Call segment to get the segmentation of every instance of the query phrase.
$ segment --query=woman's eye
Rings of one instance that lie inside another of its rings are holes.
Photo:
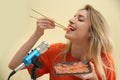
[[[78,21],[83,22],[85,20],[81,19],[78,19]]]

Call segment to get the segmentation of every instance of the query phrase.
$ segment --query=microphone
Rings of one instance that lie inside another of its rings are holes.
[[[8,78],[8,80],[9,80],[12,75],[13,75],[18,71],[22,69],[26,66],[30,66],[28,65],[32,64],[32,60],[34,57],[38,57],[43,53],[47,51],[49,47],[49,44],[45,41],[44,41],[39,45],[26,56],[24,57],[21,64],[11,72]]]

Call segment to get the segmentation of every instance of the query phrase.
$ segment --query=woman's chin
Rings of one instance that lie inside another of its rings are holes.
[[[65,38],[69,40],[71,40],[71,37],[69,35],[65,35]]]

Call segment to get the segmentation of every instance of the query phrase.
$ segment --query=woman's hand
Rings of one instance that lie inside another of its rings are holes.
[[[92,71],[91,73],[85,74],[75,75],[75,76],[80,78],[84,80],[98,80],[97,76],[95,71],[94,64],[90,62],[91,67]]]
[[[40,18],[42,19],[38,19],[36,23],[37,26],[36,31],[37,33],[42,34],[43,34],[45,29],[53,29],[55,27],[55,23],[52,19],[44,18]]]

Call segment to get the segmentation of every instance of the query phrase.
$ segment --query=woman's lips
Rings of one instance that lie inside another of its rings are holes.
[[[71,31],[75,31],[76,29],[76,28],[70,25],[69,24],[68,28],[64,28],[64,30],[68,32]]]
[[[75,31],[76,29],[73,25],[69,24],[68,27],[71,31]]]
[[[69,28],[71,31],[75,31],[77,29],[73,27],[69,27]]]

